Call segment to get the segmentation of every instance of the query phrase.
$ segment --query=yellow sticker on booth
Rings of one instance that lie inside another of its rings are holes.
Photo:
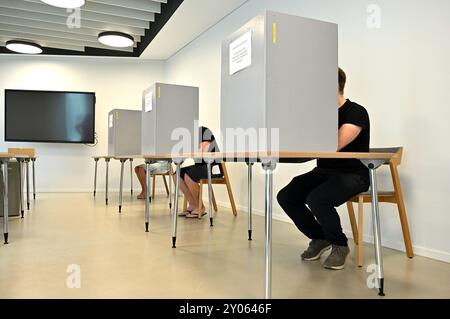
[[[119,112],[116,112],[116,120],[119,120]]]
[[[161,98],[161,88],[162,87],[158,86],[158,98]]]
[[[273,43],[276,44],[277,44],[277,24],[275,23],[273,23]]]

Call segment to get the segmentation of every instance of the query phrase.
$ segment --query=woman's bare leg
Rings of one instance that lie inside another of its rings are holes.
[[[186,197],[187,200],[189,204],[189,206],[187,209],[188,211],[192,211],[197,208],[196,207],[195,204],[195,200],[186,183],[181,177],[180,179],[180,183],[179,185],[180,189]],[[185,175],[185,179],[187,176],[188,175]]]
[[[146,193],[146,170],[143,168],[138,166],[136,167],[135,168],[135,172],[140,183],[142,189],[141,193],[137,196],[139,199],[145,199]]]
[[[187,175],[185,177],[185,181],[188,188],[193,197],[193,201],[190,205],[195,208],[192,210],[193,214],[197,214],[205,212],[204,211],[204,205],[198,201],[200,188],[198,183],[194,181]]]

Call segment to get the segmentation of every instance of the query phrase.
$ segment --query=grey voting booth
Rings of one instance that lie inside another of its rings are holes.
[[[108,156],[122,156],[141,155],[141,125],[142,121],[141,117],[142,111],[115,109],[108,113]]]
[[[338,111],[338,28],[335,24],[274,12],[266,12],[252,20],[225,40],[222,46],[222,81],[221,104],[221,123],[223,134],[223,148],[227,151],[337,151]],[[226,133],[227,128],[258,129],[267,128],[269,133],[264,143],[257,145],[234,145],[234,150],[229,146],[234,144]],[[279,129],[279,140],[275,133],[273,139],[279,141],[279,148],[271,144],[271,129]]]
[[[20,190],[19,169],[19,163],[12,161],[8,163],[8,215],[10,217],[17,217],[21,215],[20,202],[20,194],[21,188]],[[3,196],[0,196],[0,217],[3,217]],[[0,194],[3,194],[3,183],[0,183]],[[0,172],[0,177],[3,181],[3,174],[4,173]]]
[[[198,140],[194,139],[198,135],[196,131],[195,124],[199,117],[199,88],[195,87],[159,83],[155,83],[153,86],[143,92],[142,125],[142,154],[148,155],[161,154],[172,154],[174,148],[179,142],[178,136],[172,140],[172,134],[177,132],[189,132],[191,138],[189,143],[195,148],[190,150],[184,150],[184,152],[189,152],[198,148]]]

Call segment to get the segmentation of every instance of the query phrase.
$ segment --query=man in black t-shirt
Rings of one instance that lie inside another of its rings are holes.
[[[352,197],[360,193],[368,190],[370,182],[368,170],[359,160],[349,159],[322,159],[317,161],[317,168],[306,174],[296,177],[284,188],[278,194],[278,202],[283,209],[294,222],[298,229],[308,237],[311,241],[307,250],[302,253],[301,258],[305,261],[319,260],[322,254],[331,248],[331,253],[324,263],[324,267],[328,269],[339,270],[344,268],[346,258],[350,252],[345,234],[343,233],[341,223],[336,208],[345,203]],[[370,132],[370,125],[369,116],[365,108],[343,97],[346,81],[346,76],[343,70],[339,68],[338,72],[339,84],[339,119],[338,152],[369,152]]]

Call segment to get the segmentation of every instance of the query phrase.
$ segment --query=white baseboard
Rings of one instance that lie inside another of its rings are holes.
[[[424,257],[448,263],[450,263],[450,253],[448,252],[440,251],[420,246],[413,245],[414,253],[415,255]],[[405,252],[404,243],[402,242],[396,242],[383,239],[383,247]],[[284,222],[291,223],[292,225],[292,222],[288,216],[284,214],[279,214],[273,213],[273,219]],[[217,201],[217,205],[227,208],[231,208],[230,202]],[[363,238],[364,242],[369,243],[373,243],[373,236],[367,235],[365,234]],[[236,206],[238,210],[246,213],[248,209],[247,206],[237,205]],[[253,209],[253,214],[260,216],[264,216],[263,210]],[[353,239],[353,236],[351,230],[344,230],[344,232],[348,237]]]

